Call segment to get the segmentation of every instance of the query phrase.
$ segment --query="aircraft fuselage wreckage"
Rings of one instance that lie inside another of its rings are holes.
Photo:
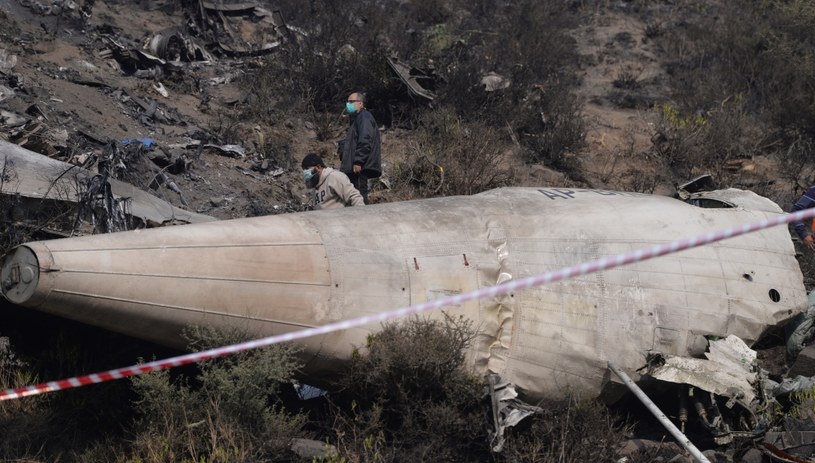
[[[17,304],[166,345],[182,347],[181,330],[188,325],[238,326],[259,337],[312,327],[465,292],[607,256],[768,218],[783,213],[774,202],[744,190],[722,190],[695,201],[705,208],[668,197],[610,191],[545,188],[503,188],[471,196],[449,197],[185,225],[35,242],[19,246],[5,258],[0,275],[4,296]],[[649,353],[657,352],[668,356],[701,357],[709,337],[738,336],[748,344],[807,308],[807,296],[789,232],[784,226],[773,228],[634,264],[496,298],[479,300],[448,308],[449,313],[469,317],[479,331],[467,356],[476,374],[496,373],[532,398],[563,396],[566,391],[597,395],[610,380],[609,361],[637,379]],[[371,325],[298,341],[309,361],[304,371],[313,378],[332,371],[381,326]]]

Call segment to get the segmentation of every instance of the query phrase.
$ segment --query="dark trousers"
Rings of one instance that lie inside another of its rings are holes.
[[[365,205],[369,204],[368,199],[368,177],[361,173],[355,174],[357,173],[353,173],[348,174],[349,179],[354,187],[358,190],[363,198]]]

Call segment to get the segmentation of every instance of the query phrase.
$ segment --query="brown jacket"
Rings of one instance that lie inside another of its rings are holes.
[[[346,174],[329,167],[325,167],[321,172],[319,184],[314,191],[313,202],[314,210],[340,208],[350,206],[361,206],[365,204],[360,193],[351,183]]]

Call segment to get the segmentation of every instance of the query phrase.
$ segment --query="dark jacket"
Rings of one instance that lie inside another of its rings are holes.
[[[340,171],[347,174],[353,173],[353,165],[360,165],[362,169],[362,174],[369,178],[378,178],[381,174],[381,158],[380,135],[375,119],[369,111],[363,108],[359,113],[351,116],[351,121],[345,139],[338,143],[338,152],[341,162]]]

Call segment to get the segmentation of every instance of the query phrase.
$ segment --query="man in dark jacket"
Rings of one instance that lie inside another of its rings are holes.
[[[339,142],[338,148],[341,164],[340,171],[346,174],[354,186],[361,194],[366,204],[368,204],[368,178],[378,178],[381,174],[381,159],[380,136],[377,124],[373,116],[365,107],[365,95],[360,92],[354,92],[348,98],[346,104],[346,110],[350,116],[350,124],[345,139]]]

